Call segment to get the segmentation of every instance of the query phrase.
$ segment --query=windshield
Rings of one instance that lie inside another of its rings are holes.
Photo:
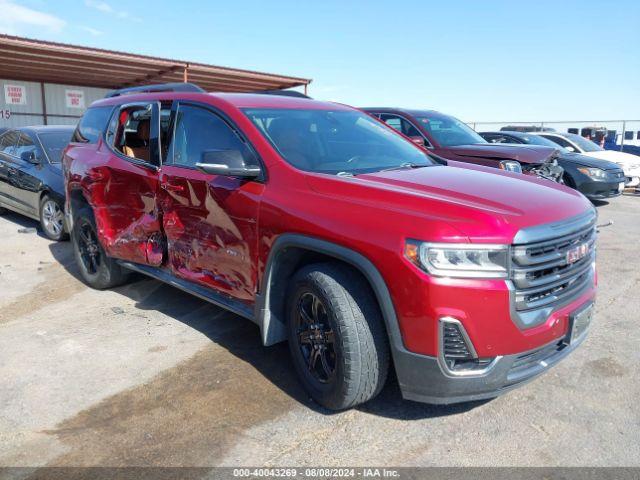
[[[38,136],[45,150],[47,157],[51,163],[60,163],[62,160],[62,152],[69,142],[73,133],[71,132],[62,132],[40,133]]]
[[[484,144],[489,142],[484,139],[469,126],[453,117],[437,113],[433,113],[428,116],[417,116],[422,126],[441,147],[466,145],[475,144]]]
[[[288,163],[301,170],[331,174],[358,174],[396,168],[426,166],[436,165],[425,152],[378,121],[359,111],[345,110],[257,109],[243,109],[245,113]]]
[[[545,146],[552,147],[558,150],[562,151],[566,151],[566,149],[553,141],[543,137],[536,135],[523,135],[519,137],[524,143],[528,144]]]
[[[582,151],[587,152],[603,151],[603,149],[595,143],[579,135],[575,134],[570,134],[569,133],[562,135],[566,138],[578,145],[578,146]]]

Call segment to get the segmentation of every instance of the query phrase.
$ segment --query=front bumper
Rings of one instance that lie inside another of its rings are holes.
[[[605,199],[620,196],[624,190],[624,188],[620,189],[620,184],[624,182],[616,181],[586,181],[579,185],[578,190],[589,199]]]
[[[489,368],[470,374],[454,374],[443,367],[442,357],[415,353],[403,348],[393,347],[393,356],[396,373],[402,394],[404,399],[434,404],[449,404],[473,401],[496,397],[530,381],[542,374],[566,357],[584,341],[586,334],[569,344],[568,338],[571,327],[571,316],[595,301],[596,283],[590,283],[588,288],[567,304],[554,310],[541,324],[519,331],[526,337],[533,337],[538,332],[557,332],[555,336],[549,337],[544,341],[525,349],[503,353],[498,348],[494,353],[495,357]],[[479,357],[487,358],[486,352]],[[473,323],[467,323],[466,326],[473,327]]]
[[[578,347],[586,339],[586,334],[571,344],[566,343],[563,337],[535,350],[518,354],[503,356],[497,359],[493,367],[483,375],[470,377],[448,377],[442,371],[436,358],[411,353],[407,351],[394,357],[399,380],[403,398],[410,400],[434,404],[450,404],[494,398],[534,379],[562,360]]]

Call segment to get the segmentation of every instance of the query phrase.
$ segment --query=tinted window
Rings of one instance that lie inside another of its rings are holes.
[[[387,114],[381,114],[380,118],[388,125],[404,134],[404,135],[412,137],[424,137],[410,122],[403,118],[395,115]]]
[[[368,115],[358,111],[349,110],[255,109],[246,109],[245,113],[265,137],[288,163],[301,170],[333,174],[347,173],[356,174],[400,167],[405,164],[420,166],[429,166],[434,164],[426,153],[410,141],[398,135]]]
[[[23,133],[21,133],[15,148],[14,155],[17,157],[21,157],[23,153],[28,152],[33,152],[36,157],[37,155],[37,148],[36,146],[30,137]]]
[[[552,147],[556,148],[563,147],[559,144],[558,144],[553,141],[543,137],[539,135],[524,135],[520,137],[522,143],[536,145]]]
[[[15,146],[18,140],[19,136],[19,132],[15,131],[9,131],[3,135],[0,139],[0,151],[4,153],[9,155],[13,155],[15,151]]]
[[[225,150],[233,150],[240,151],[247,165],[255,165],[256,161],[247,146],[237,135],[224,120],[217,115],[205,109],[187,105],[180,105],[176,115],[173,144],[170,148],[172,152],[172,164],[191,167],[203,161],[203,154],[208,151]]]
[[[634,138],[634,132],[632,131],[626,131],[624,136],[625,140],[633,140]]]
[[[113,107],[97,107],[93,108],[90,108],[86,111],[73,135],[72,140],[73,142],[84,143],[96,143],[104,131]]]
[[[60,163],[62,159],[62,155],[63,151],[69,142],[71,135],[69,132],[52,132],[48,133],[40,133],[38,136],[46,152],[46,154],[50,162],[55,163]]]

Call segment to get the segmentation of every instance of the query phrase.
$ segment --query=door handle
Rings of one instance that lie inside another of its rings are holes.
[[[163,183],[160,187],[169,192],[180,192],[184,191],[184,187],[181,185],[177,185],[169,183]]]

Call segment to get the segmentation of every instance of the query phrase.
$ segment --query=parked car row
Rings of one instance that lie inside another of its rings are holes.
[[[292,362],[304,387],[320,405],[337,410],[353,407],[378,395],[393,368],[404,398],[443,404],[491,398],[511,390],[541,374],[575,350],[585,339],[594,312],[596,211],[584,195],[558,182],[566,175],[559,164],[566,155],[543,145],[493,145],[453,118],[432,112],[356,108],[291,96],[248,94],[209,94],[190,84],[136,87],[113,92],[87,109],[63,154],[65,217],[80,275],[89,286],[102,290],[128,282],[131,272],[139,272],[182,289],[257,323],[264,346],[288,340]],[[16,195],[16,171],[3,180],[2,202]],[[6,156],[14,163],[28,160],[10,139]]]
[[[556,148],[560,150],[560,154],[558,158],[558,163],[565,170],[562,179],[564,184],[576,189],[591,199],[605,199],[620,195],[624,191],[626,182],[624,171],[618,164],[605,160],[577,153],[572,149],[566,148],[548,138],[546,133],[542,134],[515,132],[511,131],[502,131],[498,132],[483,132],[479,134],[486,140],[495,144],[517,144],[538,145]],[[556,134],[548,134],[550,138]]]

